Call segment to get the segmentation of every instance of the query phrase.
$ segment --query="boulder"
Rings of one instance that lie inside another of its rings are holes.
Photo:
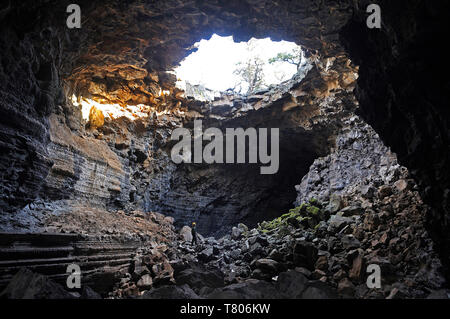
[[[177,260],[172,260],[169,262],[174,271],[174,273],[177,273],[182,271],[188,268],[189,266],[189,265],[186,261],[179,259],[175,259]]]
[[[305,275],[300,272],[294,270],[290,270],[279,274],[275,286],[276,288],[284,298],[291,299],[298,299],[302,296],[302,292],[306,289],[307,285],[308,279]]]
[[[278,262],[280,262],[284,260],[285,256],[279,249],[274,249],[269,253],[268,258],[269,258]]]
[[[132,275],[135,280],[136,280],[146,274],[150,273],[150,272],[147,266],[143,264],[142,259],[138,257],[135,257],[132,263],[132,269],[133,267]]]
[[[329,202],[325,209],[326,210],[330,213],[333,214],[337,213],[342,207],[342,201],[341,196],[335,194],[331,194]]]
[[[360,187],[360,192],[362,197],[368,199],[373,199],[376,193],[376,188],[371,185],[364,185]]]
[[[338,296],[336,290],[325,283],[320,281],[315,281],[313,282],[309,282],[307,287],[304,291],[301,296],[301,299],[336,299]]]
[[[209,299],[281,299],[282,295],[275,289],[274,285],[268,282],[260,280],[254,279],[249,279],[243,282],[234,284],[221,288],[217,289],[206,297]]]
[[[232,250],[229,254],[229,255],[232,259],[236,259],[235,260],[240,258],[241,256],[241,250],[239,249],[236,249]]]
[[[312,243],[302,240],[298,240],[295,244],[293,250],[293,260],[295,265],[308,268],[308,269],[313,270],[317,259],[318,249]]]
[[[254,269],[251,274],[251,278],[259,279],[260,280],[271,281],[272,278],[272,274],[268,272],[258,268],[256,269]]]
[[[74,296],[63,288],[63,286],[43,275],[35,273],[25,268],[21,268],[13,277],[5,289],[0,294],[0,298],[11,299],[74,299]]]
[[[326,277],[326,273],[323,271],[319,269],[315,269],[312,273],[311,275],[311,279],[315,280],[319,280],[324,277]]]
[[[188,226],[183,226],[180,230],[179,234],[183,241],[184,240],[186,242],[192,242],[192,229]]]
[[[255,242],[257,243],[252,244],[249,249],[249,253],[253,256],[259,255],[264,253],[264,250],[260,243],[259,243]]]
[[[325,271],[328,269],[328,257],[325,255],[318,257],[317,262],[316,260],[315,268],[318,269]]]
[[[361,245],[360,241],[357,239],[352,235],[346,235],[342,237],[341,241],[344,248],[348,250],[353,249],[359,248]]]
[[[312,275],[311,271],[303,267],[295,267],[295,271],[300,273],[307,277],[308,278]]]
[[[261,259],[258,259],[255,264],[256,268],[260,269],[267,273],[274,274],[276,273],[280,266],[279,263],[271,259],[265,258]]]
[[[169,284],[174,282],[173,275],[174,271],[172,267],[168,261],[164,261],[164,262],[159,263],[152,266],[152,273],[154,274],[153,283],[154,284],[160,286]]]
[[[355,293],[355,287],[351,281],[347,278],[344,278],[339,282],[338,287],[338,293],[346,297],[353,297]]]
[[[141,289],[147,289],[151,288],[151,287],[153,283],[152,277],[148,274],[146,274],[139,279],[137,283],[137,287]]]
[[[379,187],[378,192],[378,196],[381,200],[388,196],[392,195],[393,191],[391,186],[387,185],[382,185],[384,186]]]
[[[406,190],[408,190],[409,186],[407,181],[404,179],[400,179],[394,183],[394,186],[398,192],[402,192]]]
[[[162,286],[158,288],[153,288],[145,293],[140,297],[143,299],[201,299],[188,285],[184,285],[180,286],[171,285],[169,286]]]
[[[354,205],[352,206],[348,206],[344,208],[340,211],[342,216],[346,217],[350,217],[356,215],[361,215],[363,211],[361,207],[359,206]]]
[[[352,267],[350,270],[349,275],[350,279],[351,279],[357,282],[361,280],[364,273],[364,262],[363,253],[361,249],[361,252],[353,259],[352,263]]]
[[[242,232],[248,232],[249,229],[248,228],[245,224],[241,223],[239,223],[238,226],[238,228],[242,230]]]
[[[328,227],[328,231],[336,233],[342,230],[345,226],[349,225],[352,221],[352,219],[348,217],[341,216],[337,214],[331,216],[328,222],[329,226]]]
[[[224,279],[222,274],[219,270],[213,271],[207,270],[197,266],[193,266],[184,270],[175,276],[175,278],[177,285],[182,285],[186,284],[190,286],[194,291],[198,292],[205,287],[216,288],[224,286]]]
[[[237,227],[233,227],[232,230],[231,234],[231,238],[234,240],[237,240],[241,238],[243,231],[242,229]]]
[[[208,262],[214,259],[214,250],[212,246],[209,246],[200,252],[198,256],[198,259],[203,262]]]

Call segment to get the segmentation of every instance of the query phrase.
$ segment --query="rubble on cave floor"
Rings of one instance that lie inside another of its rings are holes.
[[[255,229],[242,224],[235,225],[226,236],[219,238],[199,236],[199,244],[193,247],[190,227],[184,226],[177,234],[173,225],[174,219],[160,214],[126,210],[112,211],[73,204],[71,210],[41,216],[42,228],[49,232],[75,233],[140,240],[139,248],[132,255],[129,266],[115,269],[111,281],[112,288],[103,294],[103,298],[363,298],[448,298],[449,291],[444,289],[445,285],[441,264],[425,226],[430,208],[423,203],[416,184],[405,168],[398,165],[394,155],[381,145],[375,132],[352,116],[348,128],[338,135],[336,148],[330,155],[316,160],[298,187],[297,207],[285,212],[275,219],[261,222]],[[381,289],[369,289],[367,285],[368,265],[378,265],[381,269]],[[16,293],[9,285],[9,295]],[[361,148],[368,154],[361,157]],[[20,282],[20,275],[11,282]],[[25,294],[22,290],[15,295]]]
[[[327,156],[316,159],[296,189],[297,195],[296,208],[280,213],[279,217],[259,223],[258,227],[251,229],[243,224],[237,224],[224,238],[200,237],[200,243],[195,246],[189,244],[192,238],[189,227],[185,226],[176,235],[172,217],[129,209],[110,210],[92,207],[77,200],[51,201],[29,205],[22,210],[24,217],[16,216],[5,223],[13,228],[36,229],[40,231],[70,233],[116,238],[125,242],[132,239],[141,242],[128,261],[129,265],[108,270],[110,289],[102,294],[103,298],[425,298],[448,297],[441,271],[441,265],[425,226],[429,208],[423,204],[416,185],[405,168],[398,165],[395,155],[384,146],[375,132],[356,116],[339,111],[343,126],[337,133],[335,146]],[[131,153],[127,127],[134,130],[144,130],[139,122],[112,122],[104,126],[103,137],[115,152],[124,158],[132,155],[146,167],[148,155],[142,145],[134,145]],[[381,289],[368,289],[366,267],[372,264],[381,266]],[[71,134],[65,134],[69,143],[59,143],[75,146],[94,146],[92,139],[74,140]],[[238,119],[244,116],[241,108],[233,109],[234,102],[220,115]],[[11,282],[16,285],[32,275],[21,271]],[[187,197],[174,193],[182,203],[177,208],[190,207]],[[265,105],[262,109],[269,109],[274,106],[261,97],[251,97]],[[67,132],[67,128],[53,118],[57,132]],[[15,292],[11,284],[6,291],[10,295],[26,295],[26,291]],[[87,183],[82,187],[96,185],[98,194],[103,196],[101,184]],[[117,160],[112,152],[108,152],[113,163]],[[92,187],[82,189],[84,193],[92,192]],[[67,154],[66,148],[60,148],[61,154]],[[317,71],[308,74],[315,79]],[[321,119],[329,125],[328,116]],[[38,279],[40,283],[47,285],[46,280]],[[143,180],[152,180],[149,174]],[[218,189],[229,191],[225,186]]]
[[[158,242],[146,242],[137,250],[130,267],[117,274],[114,289],[104,298],[141,298],[148,299],[169,298],[184,299],[207,298],[380,298],[449,298],[450,291],[444,289],[444,278],[441,272],[441,264],[433,248],[433,244],[424,226],[429,208],[423,204],[413,180],[409,178],[407,171],[403,171],[390,183],[371,188],[359,187],[344,195],[331,195],[326,201],[310,200],[271,221],[260,222],[257,228],[250,229],[242,223],[232,228],[231,233],[219,239],[199,237],[199,244],[191,245],[192,235],[188,226],[183,227],[172,241]],[[366,269],[371,263],[381,266],[381,289],[368,289],[366,282],[367,276]],[[156,213],[153,218],[160,218],[170,226],[172,221]],[[138,214],[132,213],[131,218],[144,218]],[[9,293],[24,294],[23,290],[15,293],[9,286]],[[81,298],[79,293],[70,296]],[[33,291],[40,291],[33,285]]]
[[[175,298],[386,298],[448,298],[450,291],[443,289],[444,283],[440,261],[433,249],[433,244],[424,226],[429,208],[423,204],[413,180],[409,178],[406,171],[388,184],[370,188],[362,187],[344,195],[331,195],[326,202],[311,200],[272,221],[262,222],[253,230],[242,224],[233,228],[231,233],[219,239],[212,238],[201,238],[201,243],[196,246],[191,245],[190,229],[186,226],[181,230],[178,243],[165,247],[142,250],[138,259],[139,266],[131,273],[126,274],[110,297]],[[381,289],[368,289],[366,267],[372,263],[381,267]]]

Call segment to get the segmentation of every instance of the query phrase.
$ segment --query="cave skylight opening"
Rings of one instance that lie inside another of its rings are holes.
[[[184,59],[175,70],[178,79],[177,86],[189,93],[189,87],[198,86],[211,90],[209,93],[229,91],[240,94],[247,95],[290,79],[305,62],[301,47],[292,42],[284,41],[274,42],[270,38],[260,39],[251,38],[248,42],[235,43],[232,36],[224,37],[213,34],[209,40],[202,40],[193,45],[197,50]]]

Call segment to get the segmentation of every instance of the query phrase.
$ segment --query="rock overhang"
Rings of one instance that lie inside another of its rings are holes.
[[[123,3],[106,3],[94,1],[82,13],[84,17],[81,29],[69,30],[68,34],[76,39],[80,38],[77,49],[67,55],[71,67],[65,67],[65,78],[69,81],[71,89],[78,94],[121,104],[154,103],[160,90],[170,90],[172,95],[177,95],[178,91],[175,87],[176,78],[170,71],[185,57],[192,51],[192,45],[201,39],[208,38],[214,33],[227,36],[232,35],[236,41],[248,41],[251,37],[260,38],[270,37],[275,41],[284,40],[293,41],[305,48],[307,55],[318,52],[323,57],[336,56],[345,53],[339,42],[339,31],[351,17],[352,7],[349,2],[334,2],[328,6],[317,1],[281,1],[276,3],[260,1],[194,2],[168,1],[161,3],[134,1]]]

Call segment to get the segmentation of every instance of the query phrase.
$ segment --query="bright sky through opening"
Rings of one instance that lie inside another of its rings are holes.
[[[288,63],[279,63],[269,64],[268,60],[283,52],[289,52],[298,47],[295,43],[285,41],[275,42],[270,40],[270,38],[262,39],[252,39],[248,42],[242,42],[238,43],[234,42],[232,36],[226,37],[221,37],[215,34],[208,40],[202,40],[194,45],[199,49],[187,57],[175,71],[178,78],[182,81],[177,84],[184,89],[184,81],[194,85],[202,85],[209,89],[217,91],[224,91],[234,87],[239,80],[237,75],[233,74],[237,63],[244,62],[250,58],[259,57],[264,63],[263,71],[265,85],[278,84],[289,79],[295,74],[297,70],[296,66]]]

